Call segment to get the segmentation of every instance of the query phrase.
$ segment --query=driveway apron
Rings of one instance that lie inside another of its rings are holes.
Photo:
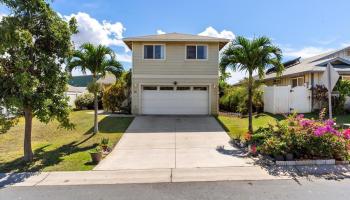
[[[248,158],[243,158],[240,156],[241,152],[229,144],[230,138],[220,125],[215,118],[208,116],[137,116],[127,130],[119,142],[113,150],[101,163],[96,166],[94,170],[110,170],[133,169],[152,169],[175,168],[193,168],[216,167],[249,166],[253,166],[253,161]]]

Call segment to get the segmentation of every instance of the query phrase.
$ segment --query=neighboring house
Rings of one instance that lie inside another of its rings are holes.
[[[292,98],[282,100],[281,104],[285,105],[289,102],[291,106],[290,111],[302,104],[309,103],[310,106],[303,106],[301,110],[310,112],[318,106],[313,98],[313,88],[317,85],[323,85],[322,80],[322,76],[328,63],[331,63],[335,69],[340,75],[342,79],[350,80],[350,47],[342,49],[326,53],[305,59],[298,58],[284,63],[285,69],[280,77],[276,77],[275,69],[273,68],[267,70],[264,81],[267,86],[281,86],[274,89],[275,95],[279,98],[287,95],[287,93],[282,91],[289,90],[294,93],[299,92],[299,94],[293,94]],[[268,100],[265,104],[276,104],[276,102]],[[309,92],[305,92],[307,88]],[[281,91],[276,93],[277,90]],[[291,88],[287,88],[288,85]]]
[[[69,105],[74,107],[75,105],[75,100],[77,97],[78,96],[86,92],[88,92],[87,89],[88,84],[92,82],[93,78],[92,75],[84,75],[80,76],[72,76],[68,82],[68,88],[65,94],[65,95],[69,97]],[[104,85],[108,85],[113,84],[116,80],[115,76],[111,74],[108,74],[104,77],[98,77],[98,78],[97,82],[102,84]]]
[[[69,85],[68,84],[68,88],[65,94],[65,95],[69,97],[69,105],[74,107],[75,105],[75,101],[77,97],[85,92],[87,92],[87,91],[86,87],[76,87]]]
[[[229,41],[228,39],[177,33],[164,34],[136,37],[132,37],[123,39],[126,45],[133,51],[132,60],[132,105],[131,109],[133,114],[144,114],[179,115],[184,114],[199,115],[218,114],[218,78],[219,52]]]

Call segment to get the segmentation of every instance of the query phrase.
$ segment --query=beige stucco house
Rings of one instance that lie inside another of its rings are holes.
[[[265,76],[264,81],[267,86],[291,86],[292,90],[297,87],[306,87],[310,92],[306,98],[308,98],[310,102],[310,111],[318,107],[313,97],[313,88],[317,85],[323,85],[322,76],[325,70],[328,63],[331,63],[335,69],[339,74],[341,79],[345,79],[350,80],[350,47],[345,48],[326,53],[312,57],[304,59],[298,58],[284,63],[285,69],[280,77],[276,77],[276,72],[275,74],[274,68],[268,70]],[[289,102],[295,106],[302,103],[301,97],[290,101],[296,101],[294,102]]]
[[[219,51],[230,41],[226,39],[211,37],[186,34],[172,33],[168,34],[152,35],[137,37],[131,37],[123,39],[125,43],[132,51],[132,105],[131,109],[133,114],[188,115],[214,115],[218,113],[218,79]]]

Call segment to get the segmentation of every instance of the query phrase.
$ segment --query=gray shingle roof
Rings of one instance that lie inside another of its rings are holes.
[[[127,46],[131,49],[132,49],[132,42],[136,41],[143,42],[218,42],[220,46],[220,49],[224,46],[230,41],[229,39],[213,37],[196,35],[191,34],[173,33],[166,33],[168,34],[148,35],[144,36],[132,37],[124,38],[123,40]]]
[[[294,75],[301,74],[308,72],[317,72],[324,71],[328,62],[331,62],[333,65],[333,62],[338,63],[344,63],[344,65],[338,64],[335,66],[335,70],[341,72],[346,73],[350,73],[350,65],[347,64],[350,63],[350,57],[344,57],[338,56],[338,53],[345,50],[350,49],[350,47],[346,48],[329,52],[308,58],[300,60],[300,63],[297,64],[285,69],[282,74],[281,77]],[[276,73],[267,73],[264,78],[265,80],[270,79],[272,79],[276,77]]]

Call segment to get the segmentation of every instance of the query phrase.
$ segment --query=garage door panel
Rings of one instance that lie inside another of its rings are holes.
[[[142,113],[145,114],[192,114],[197,115],[199,114],[204,115],[208,114],[209,108],[208,101],[208,91],[195,91],[191,90],[189,91],[175,91],[177,90],[169,91],[165,91],[159,90],[155,91],[151,90],[143,90],[142,93]]]

